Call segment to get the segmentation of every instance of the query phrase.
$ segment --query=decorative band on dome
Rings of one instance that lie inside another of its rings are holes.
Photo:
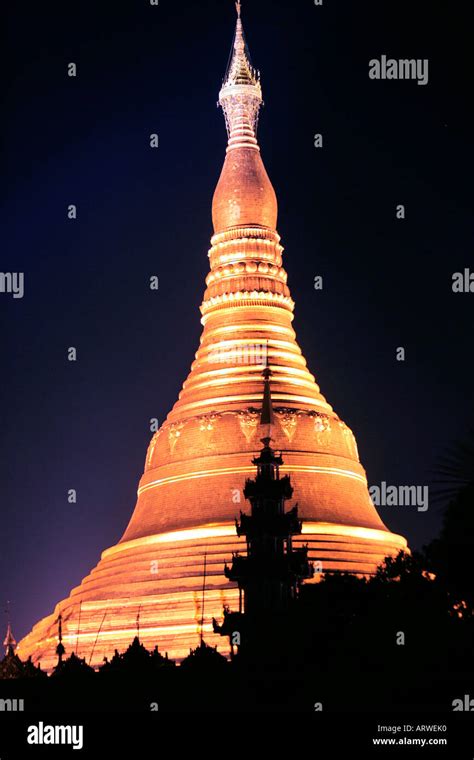
[[[224,294],[213,297],[203,302],[200,308],[202,315],[216,308],[232,306],[255,306],[259,305],[266,306],[275,306],[283,308],[293,312],[295,303],[291,297],[276,293],[264,291],[258,292],[243,292],[239,291],[234,293]]]
[[[237,226],[237,227],[216,233],[211,238],[211,244],[213,247],[231,241],[245,242],[249,239],[253,238],[257,238],[269,243],[274,242],[279,243],[281,238],[277,231],[268,227],[258,226]]]

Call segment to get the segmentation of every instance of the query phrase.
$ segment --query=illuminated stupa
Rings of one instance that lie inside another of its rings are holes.
[[[309,544],[309,560],[322,562],[322,569],[372,574],[384,557],[406,547],[405,539],[390,532],[381,521],[369,496],[365,471],[359,461],[355,436],[324,398],[300,351],[292,325],[294,305],[287,283],[277,225],[277,199],[262,161],[256,135],[262,96],[259,74],[252,68],[237,3],[238,16],[231,58],[219,96],[228,132],[228,148],[212,204],[214,233],[209,253],[210,267],[201,309],[203,332],[191,371],[171,412],[149,445],[135,509],[120,543],[104,551],[100,562],[67,599],[57,604],[54,613],[40,621],[19,644],[17,652],[50,670],[56,663],[57,619],[62,614],[64,648],[98,664],[117,649],[126,649],[136,634],[139,619],[140,640],[151,649],[157,643],[161,651],[178,660],[199,644],[202,620],[205,640],[227,652],[227,642],[212,631],[212,616],[220,618],[223,606],[238,607],[238,592],[224,575],[224,565],[235,550],[245,551],[245,540],[236,536],[234,519],[245,502],[242,492],[246,478],[253,476],[252,459],[260,448],[259,421],[262,402],[262,369],[267,360],[272,374],[272,395],[274,412],[273,447],[284,452],[283,473],[290,473],[304,529],[293,545]],[[207,569],[203,579],[204,555]]]

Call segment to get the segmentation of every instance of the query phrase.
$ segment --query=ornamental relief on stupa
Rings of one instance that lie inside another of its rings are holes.
[[[284,434],[283,440],[292,443],[303,434],[307,424],[311,424],[311,431],[317,446],[323,450],[335,447],[344,455],[359,461],[359,457],[356,440],[350,428],[341,420],[320,412],[285,408],[274,408],[275,424],[273,433],[275,440]],[[163,425],[153,436],[148,447],[146,462],[147,469],[158,466],[157,457],[159,453],[159,437],[166,429],[170,455],[174,455],[178,440],[184,434],[184,428],[190,425],[199,431],[199,453],[203,450],[216,450],[220,439],[215,437],[219,432],[219,424],[224,416],[232,418],[238,422],[240,431],[249,445],[254,442],[260,423],[260,411],[252,407],[238,411],[212,412],[182,421]],[[161,446],[161,454],[166,455]],[[188,440],[187,445],[193,447]],[[226,434],[225,439],[229,440]]]
[[[358,462],[359,460],[358,450],[357,446],[356,441],[351,429],[340,419],[339,425],[342,432],[343,444],[345,449],[350,457],[355,458]]]
[[[313,428],[317,445],[324,448],[328,446],[331,439],[330,437],[331,429],[331,421],[328,415],[317,412],[311,414],[313,417]]]
[[[185,422],[176,422],[170,424],[168,432],[168,437],[170,449],[170,453],[173,453],[174,450],[179,437],[181,436],[181,432],[184,426]]]
[[[249,444],[254,435],[260,420],[260,412],[256,410],[249,409],[237,412],[240,428],[247,442]]]
[[[151,467],[154,453],[157,445],[159,437],[163,431],[163,427],[160,427],[154,434],[149,444],[147,452],[146,461],[146,465],[147,469]]]
[[[200,435],[200,440],[199,447],[207,452],[216,450],[216,443],[214,433],[216,429],[216,424],[223,415],[215,413],[211,413],[206,415],[202,415],[198,418],[198,422]]]
[[[298,418],[298,414],[297,410],[290,409],[288,410],[283,410],[279,412],[276,412],[277,418],[280,424],[283,431],[289,442],[291,442],[295,434],[297,428]]]
[[[203,415],[198,418],[200,432],[206,434],[213,431],[215,427],[216,420],[218,415],[214,413],[207,415]]]

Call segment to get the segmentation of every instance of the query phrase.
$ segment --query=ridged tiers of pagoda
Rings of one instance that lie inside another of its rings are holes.
[[[209,254],[210,266],[202,308],[203,333],[191,371],[171,412],[150,443],[135,510],[120,543],[104,551],[100,562],[67,599],[58,604],[53,614],[39,622],[17,648],[21,658],[30,655],[48,669],[55,663],[58,613],[62,613],[64,646],[88,658],[93,650],[92,664],[129,645],[136,632],[136,618],[140,612],[140,638],[147,647],[157,645],[171,657],[180,659],[199,643],[204,552],[207,556],[204,636],[226,652],[226,641],[212,633],[211,618],[220,616],[224,603],[235,609],[239,593],[224,576],[224,565],[234,551],[246,549],[244,540],[235,536],[234,519],[246,477],[252,476],[252,459],[259,447],[258,424],[262,398],[262,367],[267,357],[272,374],[272,394],[275,416],[273,435],[275,449],[284,451],[284,472],[290,473],[300,514],[304,519],[302,536],[293,543],[309,544],[309,559],[322,562],[323,570],[341,570],[370,575],[385,556],[395,554],[407,545],[405,539],[387,530],[371,501],[353,433],[328,404],[307,367],[292,326],[294,307],[282,262],[282,248],[277,230],[277,200],[260,155],[256,136],[258,115],[262,100],[259,76],[251,66],[239,13],[230,64],[218,99],[225,115],[229,140],[224,164],[213,199],[213,235]]]

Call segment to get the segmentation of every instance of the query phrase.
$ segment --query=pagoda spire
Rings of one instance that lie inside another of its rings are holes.
[[[63,638],[62,633],[62,613],[60,613],[57,620],[58,624],[58,644],[56,648],[56,653],[58,656],[58,662],[56,667],[59,668],[62,666],[63,661],[63,657],[65,653],[65,648],[62,642]]]
[[[241,17],[241,5],[240,1],[236,3],[237,17],[235,33],[228,66],[219,95],[219,104],[222,108],[225,116],[227,130],[229,138],[227,152],[236,148],[249,147],[259,151],[256,136],[259,111],[263,102],[260,81],[260,73],[253,68],[245,38]]]
[[[5,648],[5,655],[7,655],[14,652],[17,643],[13,635],[11,627],[10,612],[10,603],[11,602],[7,601],[6,611],[7,619],[7,629],[5,638],[3,644]]]
[[[63,611],[63,622],[77,611],[78,600],[84,599],[81,616],[81,650],[92,666],[117,649],[126,647],[136,628],[136,607],[146,597],[149,625],[139,631],[143,641],[154,644],[157,629],[169,645],[171,656],[180,659],[200,642],[195,610],[190,600],[203,582],[202,554],[204,544],[213,562],[213,589],[221,588],[224,581],[218,558],[240,546],[232,528],[235,506],[229,496],[241,472],[249,472],[249,454],[264,445],[254,442],[266,434],[258,424],[264,393],[264,415],[270,415],[271,396],[275,406],[272,447],[264,447],[256,459],[258,487],[254,485],[256,521],[266,532],[264,568],[256,574],[273,590],[259,595],[290,597],[294,586],[282,559],[279,579],[269,573],[279,565],[265,560],[270,549],[281,558],[281,540],[288,544],[296,526],[279,527],[280,517],[272,519],[288,489],[278,474],[283,446],[286,466],[297,479],[302,513],[305,517],[305,537],[316,560],[324,553],[326,570],[372,574],[386,556],[396,556],[407,541],[387,531],[369,497],[365,471],[359,460],[354,436],[325,398],[307,365],[292,325],[294,307],[283,262],[283,249],[277,229],[278,203],[256,142],[256,125],[262,99],[259,76],[252,66],[242,27],[241,4],[237,3],[230,58],[219,96],[229,131],[229,145],[211,205],[213,229],[206,286],[201,308],[203,330],[190,372],[171,411],[151,439],[132,517],[120,541],[105,551],[98,565],[56,609]],[[40,658],[49,671],[55,665],[56,611],[39,622],[18,647],[18,656]],[[145,573],[152,545],[155,558],[172,556],[173,572],[165,573],[158,584],[154,573]],[[272,347],[271,370],[264,391],[261,364],[254,351],[268,340]],[[205,593],[207,620],[220,611],[219,593]],[[282,52],[276,46],[270,54],[277,78]],[[258,609],[257,591],[249,590],[250,609]],[[125,592],[130,601],[118,611],[117,601]],[[263,542],[251,535],[252,550]],[[242,599],[246,589],[243,576],[240,588]],[[266,639],[272,640],[274,627]]]
[[[264,380],[264,386],[262,407],[260,420],[260,424],[264,427],[266,427],[266,434],[261,440],[267,448],[269,447],[272,436],[272,432],[274,421],[274,415],[271,394],[270,379],[272,376],[272,372],[269,365],[268,346],[268,342],[267,340],[266,355],[266,364],[262,373]]]

